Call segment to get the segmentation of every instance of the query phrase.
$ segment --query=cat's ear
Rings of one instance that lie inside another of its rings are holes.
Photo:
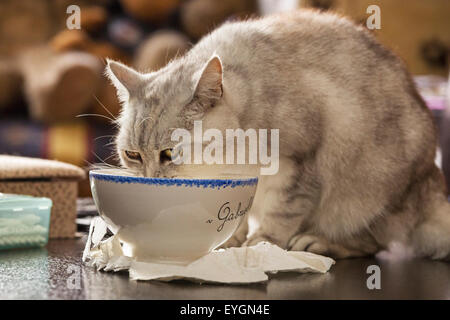
[[[130,94],[139,89],[141,84],[143,80],[143,75],[129,67],[121,63],[107,59],[107,66],[105,71],[107,76],[111,81],[117,91],[119,99],[122,103],[128,101]]]
[[[223,93],[222,81],[223,79],[223,70],[221,61],[218,56],[214,55],[206,64],[202,71],[201,75],[196,87],[194,97],[200,100],[201,103],[207,106],[214,106],[217,101],[222,97]]]

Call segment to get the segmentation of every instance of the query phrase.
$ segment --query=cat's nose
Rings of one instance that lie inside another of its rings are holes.
[[[163,176],[160,170],[156,170],[154,174],[154,177],[162,177]]]

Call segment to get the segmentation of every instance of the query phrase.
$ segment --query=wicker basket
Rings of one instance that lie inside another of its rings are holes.
[[[7,193],[23,194],[35,196],[41,196],[51,198],[53,202],[50,224],[50,238],[67,238],[74,237],[76,229],[76,211],[77,185],[78,181],[85,178],[85,172],[81,168],[68,164],[57,161],[11,156],[0,155],[0,192]]]

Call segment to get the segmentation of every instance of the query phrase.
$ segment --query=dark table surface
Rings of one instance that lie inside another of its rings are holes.
[[[381,260],[373,258],[342,260],[338,261],[327,274],[303,274],[287,273],[275,275],[265,284],[242,285],[236,286],[229,285],[197,284],[179,280],[170,283],[154,281],[149,282],[129,280],[127,272],[111,273],[97,271],[81,263],[81,258],[86,236],[70,240],[51,240],[46,248],[14,250],[0,252],[0,299],[446,299],[450,299],[450,263],[425,260],[393,261]],[[370,275],[366,273],[367,267],[374,264],[380,266],[381,276],[381,289],[368,290],[366,283],[367,279]]]

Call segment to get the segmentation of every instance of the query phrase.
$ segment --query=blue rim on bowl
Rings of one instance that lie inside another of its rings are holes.
[[[247,186],[255,186],[258,182],[258,177],[228,178],[216,178],[212,179],[208,178],[163,178],[130,176],[107,173],[108,169],[104,170],[93,170],[89,172],[89,176],[99,180],[108,181],[118,183],[135,183],[151,185],[172,186],[178,186],[212,188],[220,188],[231,187],[231,188]]]

